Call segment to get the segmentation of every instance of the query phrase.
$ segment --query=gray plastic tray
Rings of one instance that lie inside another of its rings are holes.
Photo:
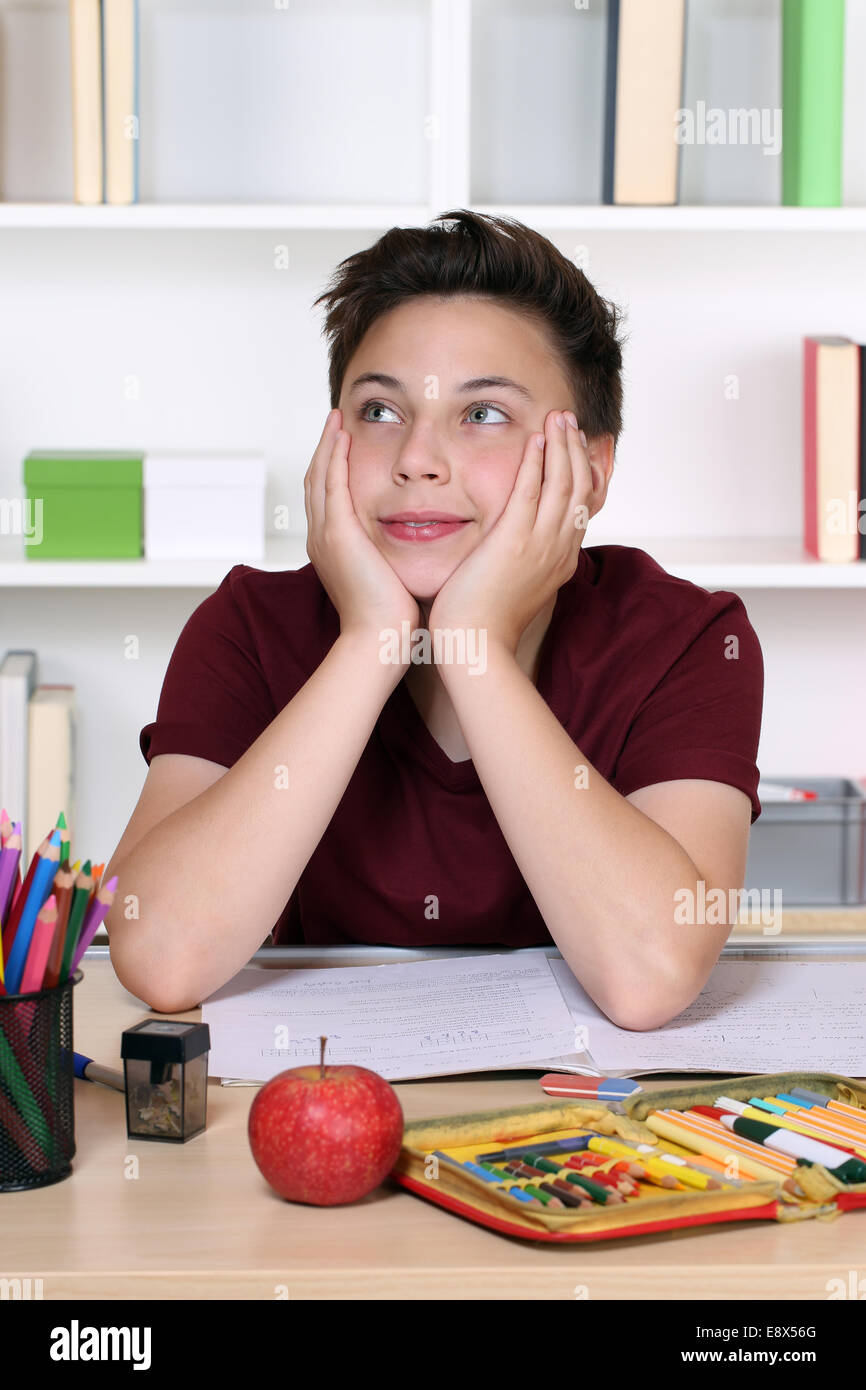
[[[762,813],[751,829],[745,881],[746,889],[781,890],[783,907],[814,905],[848,905],[866,902],[866,795],[856,781],[844,778],[801,777],[764,774],[764,780],[820,793],[817,801],[772,803],[762,802]]]

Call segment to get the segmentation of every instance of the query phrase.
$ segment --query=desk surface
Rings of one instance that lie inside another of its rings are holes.
[[[830,1223],[810,1220],[788,1226],[759,1221],[574,1247],[551,1248],[499,1235],[460,1219],[389,1183],[351,1207],[317,1208],[286,1203],[268,1187],[252,1160],[245,1127],[255,1088],[228,1088],[209,1081],[207,1131],[181,1146],[127,1140],[123,1094],[100,1085],[75,1081],[76,1153],[71,1177],[43,1190],[2,1194],[2,1276],[42,1278],[44,1299],[275,1299],[284,1285],[290,1298],[363,1298],[428,1299],[520,1297],[574,1300],[576,1286],[586,1286],[589,1298],[827,1299],[827,1280],[866,1275],[866,1211],[846,1213]],[[120,1032],[149,1013],[119,982],[108,959],[84,959],[84,980],[75,988],[74,1037],[76,1050],[121,1070]],[[395,1083],[407,1119],[542,1099],[537,1079],[523,1074]],[[643,1079],[648,1090],[667,1084],[663,1078]],[[138,1177],[129,1176],[131,1154],[137,1159]],[[200,1009],[177,1017],[198,1019]]]

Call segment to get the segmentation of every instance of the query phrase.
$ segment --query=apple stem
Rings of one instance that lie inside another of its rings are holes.
[[[325,1047],[327,1040],[327,1036],[320,1036],[321,1049],[320,1054],[320,1079],[325,1080],[325,1065],[324,1063]]]

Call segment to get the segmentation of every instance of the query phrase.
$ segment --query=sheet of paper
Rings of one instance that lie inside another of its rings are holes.
[[[286,1069],[319,1061],[321,1034],[328,1037],[326,1060],[334,1064],[353,1063],[377,1072],[390,1081],[532,1065],[537,1056],[574,1049],[574,1024],[545,954],[541,952],[447,959],[354,968],[276,970],[247,967],[203,1003],[202,1018],[211,1030],[210,1075],[262,1082]]]
[[[857,1077],[866,1075],[866,963],[792,961],[718,962],[697,1000],[661,1029],[639,1032],[618,1028],[597,1008],[563,961],[551,958],[550,965],[586,1050],[584,1058],[564,1057],[561,1062],[588,1061],[602,1075],[634,1075],[654,1071],[707,1071],[752,1073],[799,1070],[826,1071]]]

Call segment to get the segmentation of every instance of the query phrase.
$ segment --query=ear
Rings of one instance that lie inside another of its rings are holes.
[[[593,482],[593,488],[587,503],[590,517],[594,516],[603,507],[614,468],[614,440],[612,435],[607,434],[588,440],[586,449],[589,459]]]

